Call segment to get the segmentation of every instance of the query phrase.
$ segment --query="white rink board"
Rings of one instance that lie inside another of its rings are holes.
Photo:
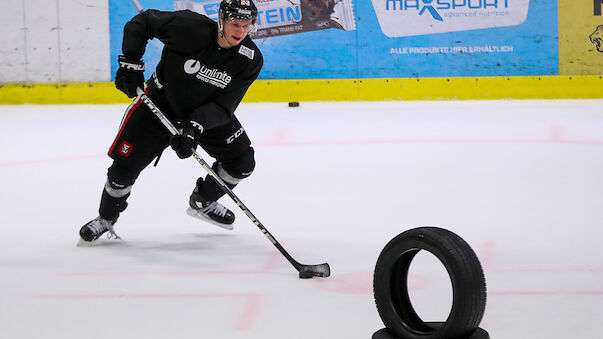
[[[110,80],[109,12],[107,0],[1,0],[0,5],[0,30],[2,34],[0,41],[0,83],[18,83],[22,82],[39,83],[70,82],[97,82]]]
[[[105,154],[117,130],[125,105],[0,106],[0,201],[2,220],[0,228],[0,338],[324,338],[367,339],[382,326],[372,299],[372,272],[379,252],[391,238],[407,229],[431,224],[447,228],[462,236],[475,250],[484,266],[488,288],[488,302],[482,326],[495,338],[598,338],[603,329],[599,319],[603,301],[603,264],[601,256],[603,208],[603,100],[560,100],[552,101],[408,102],[301,103],[300,108],[289,108],[284,104],[242,104],[238,115],[255,145],[257,165],[255,172],[234,191],[297,260],[310,265],[329,261],[333,272],[329,279],[300,280],[292,267],[227,197],[222,201],[238,215],[234,231],[227,232],[189,217],[184,212],[195,178],[204,171],[193,159],[179,160],[167,149],[157,168],[148,168],[140,177],[115,231],[125,240],[114,244],[104,239],[92,248],[76,247],[78,227],[95,216],[109,161]],[[427,320],[440,320],[448,290],[436,262],[411,269],[414,282],[412,292]]]

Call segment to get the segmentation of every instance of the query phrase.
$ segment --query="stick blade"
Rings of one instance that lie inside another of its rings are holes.
[[[298,270],[299,272],[299,278],[306,279],[316,277],[321,277],[325,278],[330,276],[330,267],[328,263],[325,263],[317,265],[301,265]]]

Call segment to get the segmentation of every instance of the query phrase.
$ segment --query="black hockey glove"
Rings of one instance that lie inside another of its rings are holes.
[[[116,73],[115,80],[115,84],[116,88],[122,91],[130,98],[137,97],[136,89],[139,88],[144,89],[144,77],[143,73],[144,69],[144,64],[142,60],[134,61],[126,59],[124,56],[120,55],[118,58],[119,67]]]
[[[172,148],[180,159],[184,159],[189,157],[193,154],[193,150],[197,147],[198,143],[197,141],[203,131],[203,129],[201,125],[193,121],[189,121],[182,129],[181,134],[172,136],[170,142]]]

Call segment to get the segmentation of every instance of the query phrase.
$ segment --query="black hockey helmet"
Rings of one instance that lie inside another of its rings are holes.
[[[218,20],[223,21],[230,17],[231,17],[243,20],[251,20],[253,25],[255,26],[257,22],[257,17],[258,11],[255,5],[252,0],[222,0],[219,9]]]

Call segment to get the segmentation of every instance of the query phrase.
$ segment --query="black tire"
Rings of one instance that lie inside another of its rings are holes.
[[[463,339],[490,339],[489,333],[483,329],[478,327],[475,331],[471,336],[462,338]],[[394,337],[388,332],[386,328],[383,328],[373,334],[372,339],[398,339],[401,337]],[[425,323],[430,326],[436,328],[441,326],[445,323],[439,323],[433,322],[431,323]]]
[[[468,244],[456,234],[445,229],[434,227],[419,227],[402,233],[392,239],[385,247],[381,253],[376,264],[373,283],[375,300],[378,312],[388,331],[393,335],[405,339],[436,339],[467,338],[475,332],[484,315],[486,300],[486,286],[483,271],[477,256]],[[453,303],[449,316],[441,326],[431,326],[418,316],[411,303],[408,291],[408,272],[411,261],[420,250],[425,250],[433,254],[441,261],[450,276],[453,292]]]

